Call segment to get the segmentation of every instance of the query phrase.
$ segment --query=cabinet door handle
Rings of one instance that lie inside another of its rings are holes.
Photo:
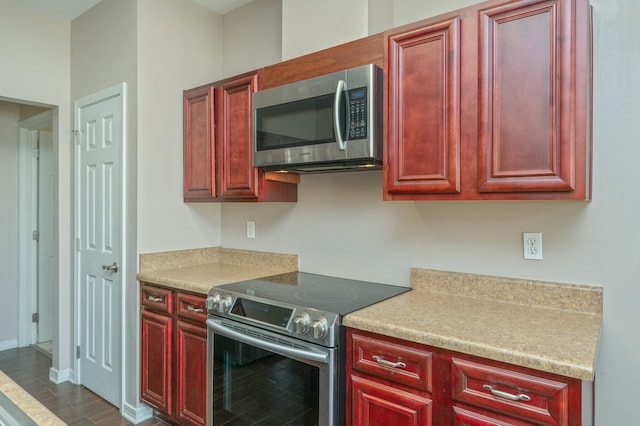
[[[387,367],[394,368],[406,368],[406,364],[403,362],[392,362],[385,360],[378,356],[372,356],[373,360],[377,362],[379,364]]]
[[[495,389],[490,385],[486,384],[482,386],[484,389],[489,391],[494,396],[506,399],[513,401],[530,401],[531,397],[525,394],[517,394],[517,395],[501,391]]]
[[[147,298],[147,300],[155,303],[163,303],[164,301],[165,300],[161,297],[157,297],[152,295],[148,295]]]
[[[187,305],[186,309],[190,312],[195,313],[201,313],[205,311],[201,308],[194,307],[190,305]]]

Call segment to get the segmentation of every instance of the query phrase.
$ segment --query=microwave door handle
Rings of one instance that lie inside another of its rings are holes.
[[[340,150],[343,151],[346,149],[346,143],[342,137],[341,127],[340,106],[340,102],[343,93],[346,89],[346,82],[343,80],[338,81],[338,82],[334,99],[334,128],[336,137],[336,141]]]

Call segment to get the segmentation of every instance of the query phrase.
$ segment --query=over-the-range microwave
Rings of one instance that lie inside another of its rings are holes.
[[[382,70],[374,65],[366,65],[257,92],[253,94],[253,140],[254,148],[253,165],[269,171],[283,171],[293,173],[322,173],[351,170],[367,170],[380,168],[382,163]]]

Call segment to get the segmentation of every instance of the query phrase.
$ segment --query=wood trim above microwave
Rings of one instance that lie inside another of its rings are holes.
[[[374,35],[336,46],[269,66],[263,68],[259,90],[262,90],[318,76],[323,74],[327,74],[368,64],[374,64],[382,68],[383,64],[384,40],[382,32]]]

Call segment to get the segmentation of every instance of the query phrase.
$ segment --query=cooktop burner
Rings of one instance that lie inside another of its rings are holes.
[[[335,277],[299,272],[293,272],[273,276],[222,285],[214,288],[252,296],[260,299],[294,304],[344,315],[378,302],[410,290],[409,288]]]

